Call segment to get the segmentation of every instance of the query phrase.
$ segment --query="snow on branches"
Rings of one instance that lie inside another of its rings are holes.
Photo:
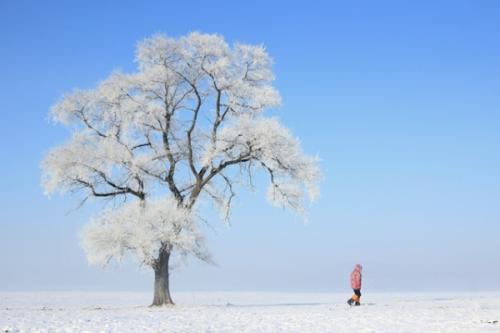
[[[140,261],[150,265],[161,249],[195,254],[202,258],[201,237],[195,229],[200,220],[192,214],[198,201],[207,200],[216,204],[228,220],[232,202],[243,174],[232,170],[246,170],[245,177],[251,178],[254,172],[265,171],[270,182],[268,198],[272,203],[303,213],[305,198],[315,200],[319,173],[316,159],[303,153],[298,140],[277,119],[264,116],[264,110],[281,105],[280,95],[273,85],[272,61],[263,46],[238,44],[230,45],[219,35],[195,33],[176,39],[158,34],[139,43],[136,51],[137,71],[132,73],[115,72],[91,90],[76,90],[62,97],[51,109],[52,119],[71,128],[74,134],[66,143],[51,150],[43,162],[43,185],[47,194],[81,191],[85,197],[117,199],[119,204],[94,219],[85,230],[85,247],[91,261],[101,263],[113,257],[120,258],[128,250],[134,251]]]
[[[90,223],[83,229],[83,246],[86,251],[89,262],[93,264],[106,265],[113,259],[121,260],[129,252],[133,253],[142,264],[153,266],[161,248],[167,246],[174,248],[181,254],[190,254],[206,261],[210,261],[203,246],[203,239],[193,222],[194,216],[192,211],[178,206],[176,201],[170,197],[161,199],[153,200],[146,203],[138,201],[127,203],[115,210],[108,209],[98,216],[92,219]]]
[[[219,138],[214,147],[207,147],[208,155],[204,157],[205,161],[222,161],[244,159],[249,159],[255,162],[251,164],[249,171],[253,173],[255,169],[261,169],[268,173],[270,180],[268,198],[273,204],[286,208],[291,208],[299,213],[303,213],[303,201],[306,191],[311,202],[318,196],[317,180],[319,176],[319,170],[317,166],[317,159],[303,154],[298,140],[292,136],[289,130],[281,125],[277,119],[248,115],[243,115],[237,117],[230,122],[220,132]]]

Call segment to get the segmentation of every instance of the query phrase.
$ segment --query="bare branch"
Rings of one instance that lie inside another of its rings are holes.
[[[77,111],[81,116],[81,119],[86,126],[90,129],[94,131],[98,136],[106,138],[107,136],[91,125],[89,121],[86,117],[84,112],[84,108],[81,108],[81,109]]]
[[[109,197],[128,194],[128,193],[132,193],[127,189],[108,192],[98,192],[93,184],[90,183],[86,181],[79,179],[74,179],[72,180],[76,182],[87,188],[91,191],[92,195],[96,197]]]
[[[152,146],[151,142],[146,142],[148,143],[145,143],[133,146],[131,149],[132,150],[133,150],[144,147],[152,147]]]
[[[165,128],[162,128],[162,137],[164,149],[166,153],[167,158],[169,162],[169,168],[168,173],[165,179],[168,184],[170,190],[179,202],[183,202],[183,197],[179,191],[175,183],[174,178],[175,170],[177,161],[175,159],[172,153],[169,138],[169,134],[171,127],[171,119],[172,115],[167,108],[165,111]],[[159,127],[162,127],[161,122]]]

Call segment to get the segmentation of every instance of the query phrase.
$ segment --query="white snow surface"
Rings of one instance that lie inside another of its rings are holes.
[[[346,303],[349,293],[280,293],[258,292],[197,292],[173,293],[176,306],[156,308],[147,307],[153,297],[148,293],[42,292],[0,292],[0,332],[236,332],[429,332],[500,332],[500,293],[394,293],[390,294],[363,292],[362,306],[350,308]]]

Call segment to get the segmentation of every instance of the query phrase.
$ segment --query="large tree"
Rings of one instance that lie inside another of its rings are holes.
[[[73,136],[64,144],[51,150],[43,162],[43,184],[47,194],[55,192],[82,192],[85,199],[92,198],[112,199],[114,204],[92,219],[83,231],[83,245],[90,263],[104,264],[130,253],[134,253],[140,262],[151,267],[155,274],[153,305],[173,304],[169,289],[169,263],[172,253],[192,254],[204,260],[210,260],[198,228],[202,218],[197,210],[198,202],[205,199],[219,207],[225,220],[229,219],[232,200],[238,187],[252,186],[252,175],[259,170],[267,173],[270,183],[267,198],[274,204],[302,213],[305,197],[313,200],[317,193],[318,169],[316,159],[303,153],[298,140],[275,118],[263,116],[263,111],[280,105],[280,95],[272,85],[271,59],[263,47],[240,44],[228,45],[220,35],[193,33],[177,39],[156,35],[139,43],[136,54],[138,70],[130,74],[115,72],[92,90],[76,90],[64,96],[52,108],[51,115],[54,120],[69,126]]]

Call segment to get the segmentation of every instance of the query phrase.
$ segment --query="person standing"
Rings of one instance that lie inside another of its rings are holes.
[[[347,302],[351,307],[354,303],[354,305],[359,307],[360,303],[361,291],[362,271],[362,267],[360,264],[356,264],[356,265],[350,276],[351,284],[351,288],[353,289],[354,293],[354,294]]]

